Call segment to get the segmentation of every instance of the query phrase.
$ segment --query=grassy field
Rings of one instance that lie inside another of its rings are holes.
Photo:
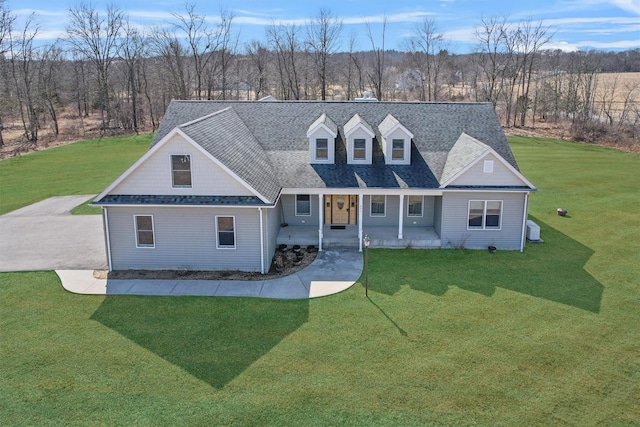
[[[639,156],[596,147],[552,140],[511,138],[512,146],[524,174],[541,189],[531,197],[530,216],[539,223],[544,244],[529,244],[524,252],[377,250],[370,251],[370,300],[365,299],[362,282],[338,295],[307,301],[284,301],[235,298],[91,296],[74,295],[63,291],[54,273],[0,273],[0,417],[6,425],[434,425],[621,426],[640,425],[640,261]],[[76,191],[70,182],[56,194],[94,192],[101,189]],[[568,209],[568,217],[556,216],[558,206]],[[112,168],[115,175],[126,165]]]
[[[53,196],[85,194],[96,194],[100,192],[141,156],[148,148],[152,137],[151,133],[142,135],[104,138],[83,141],[5,160],[0,161],[0,215]]]

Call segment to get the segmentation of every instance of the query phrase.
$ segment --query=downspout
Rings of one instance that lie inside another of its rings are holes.
[[[525,195],[524,211],[523,216],[522,234],[520,252],[523,252],[524,250],[525,241],[526,237],[526,223],[528,216],[528,202],[529,194],[528,191]]]
[[[323,194],[319,194],[319,212],[318,214],[319,218],[319,222],[318,237],[319,241],[318,246],[318,251],[322,251],[323,250],[322,246],[323,236],[323,228],[324,220],[323,216],[324,206],[324,196]]]
[[[260,224],[260,244],[261,266],[261,274],[265,274],[264,249],[264,243],[263,222],[263,213],[262,208],[258,207]]]
[[[404,206],[404,195],[400,193],[399,198],[399,212],[398,233],[398,239],[403,239],[403,228]]]
[[[359,252],[362,252],[363,234],[363,223],[362,225],[363,219],[363,194],[361,193],[359,194],[358,195],[358,228],[359,248]]]
[[[106,249],[107,255],[108,267],[109,271],[113,271],[111,255],[110,236],[108,214],[107,208],[103,206],[102,209],[103,215],[103,219],[105,234]]]

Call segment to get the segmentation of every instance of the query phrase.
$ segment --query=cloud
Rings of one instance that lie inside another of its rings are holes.
[[[610,0],[610,3],[614,5],[623,10],[634,13],[640,15],[640,1],[636,0]]]

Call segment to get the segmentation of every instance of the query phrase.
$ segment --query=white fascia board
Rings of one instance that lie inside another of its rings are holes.
[[[107,208],[132,208],[130,207],[138,208],[142,207],[145,208],[149,207],[154,208],[199,208],[222,209],[251,209],[262,208],[267,209],[274,208],[276,205],[198,205],[176,204],[175,205],[169,204],[107,204],[101,203],[97,205]]]
[[[307,132],[306,136],[309,138],[313,135],[320,129],[322,128],[334,138],[336,138],[337,134],[336,132],[335,132],[323,123],[321,123],[315,127]]]
[[[375,136],[375,133],[369,130],[367,127],[360,123],[356,124],[353,128],[348,131],[350,132],[345,132],[345,137],[348,138],[353,134],[356,130],[361,129],[366,133],[372,138],[376,137]]]
[[[438,196],[443,194],[442,189],[420,189],[414,188],[410,189],[388,188],[283,188],[281,194],[289,195],[302,194],[311,194],[315,195],[319,194],[330,195],[357,195],[361,194],[366,195],[372,194],[387,195],[415,195]]]
[[[440,188],[445,188],[458,178],[468,171],[471,168],[482,160],[490,154],[491,154],[503,165],[510,171],[514,174],[526,185],[532,190],[537,190],[537,188],[530,182],[518,171],[492,148],[487,146],[487,149],[479,156],[475,160],[471,162],[452,177],[440,186]]]
[[[400,129],[411,139],[415,138],[413,133],[412,133],[405,127],[400,123],[397,123],[388,131],[383,135],[382,135],[385,139],[392,133],[398,129]]]

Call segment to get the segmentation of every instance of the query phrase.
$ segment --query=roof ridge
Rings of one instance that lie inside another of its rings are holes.
[[[233,110],[231,106],[227,107],[217,111],[195,119],[178,125],[177,127],[180,128],[186,127],[192,125],[210,118],[223,113],[229,110]]]

